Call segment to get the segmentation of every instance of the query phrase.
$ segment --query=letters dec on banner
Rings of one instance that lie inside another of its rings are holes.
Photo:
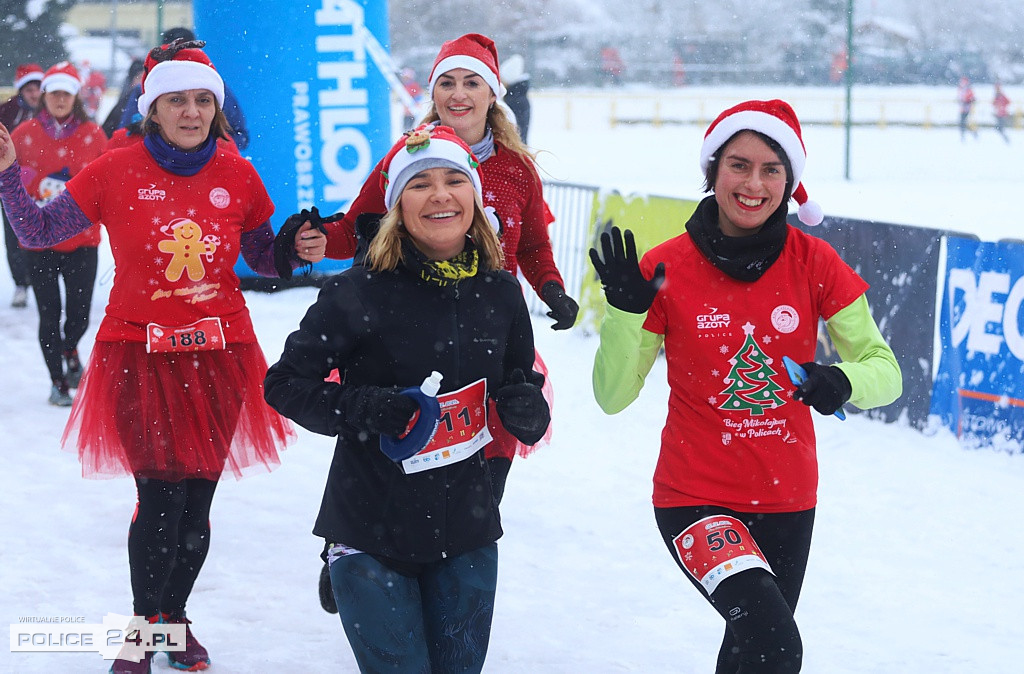
[[[1019,453],[1024,439],[1024,317],[1021,310],[1024,299],[1024,247],[1014,243],[997,243],[950,237],[947,244],[947,260],[939,321],[941,356],[932,396],[931,413],[945,426],[951,429],[968,446],[990,445]]]

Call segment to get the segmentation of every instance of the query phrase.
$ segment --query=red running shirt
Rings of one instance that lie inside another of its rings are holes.
[[[79,173],[92,161],[101,155],[106,147],[107,139],[100,126],[91,121],[81,122],[70,135],[59,139],[49,137],[40,119],[32,119],[20,125],[12,134],[22,172],[22,181],[28,192],[37,204],[44,205],[63,192],[69,179]],[[101,241],[100,224],[96,225],[47,249],[67,253],[83,247],[97,247]]]
[[[256,341],[234,266],[239,256],[241,233],[256,228],[269,219],[275,208],[254,167],[245,159],[220,149],[203,169],[194,176],[179,176],[160,169],[140,142],[129,147],[104,154],[68,183],[67,191],[90,220],[103,222],[108,232],[116,270],[105,317],[98,331],[97,341],[145,341],[145,326],[151,322],[166,326],[184,326],[206,317],[221,317],[227,343]]]
[[[788,512],[814,507],[818,479],[814,432],[809,407],[792,399],[793,388],[782,364],[784,354],[801,363],[813,360],[816,349],[819,317],[827,319],[863,294],[868,286],[828,244],[791,227],[781,256],[756,282],[740,282],[711,265],[686,233],[657,246],[643,257],[641,267],[648,278],[659,261],[666,263],[666,280],[648,314],[644,329],[664,336],[670,397],[661,450],[654,477],[654,506],[665,507],[713,504],[744,512]]]

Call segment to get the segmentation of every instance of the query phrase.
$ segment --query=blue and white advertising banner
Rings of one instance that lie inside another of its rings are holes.
[[[391,146],[390,86],[369,50],[386,53],[388,29],[387,0],[317,0],[310,2],[262,3],[247,0],[193,0],[196,36],[207,41],[206,51],[243,108],[251,138],[249,147],[242,153],[254,163],[276,207],[272,223],[277,229],[290,214],[316,205],[324,216],[346,210],[376,163]],[[332,272],[348,267],[351,261],[325,261],[315,266],[318,273]],[[241,277],[255,275],[240,259],[236,270]]]
[[[993,446],[1019,453],[1024,439],[1024,314],[1021,310],[1024,299],[1024,246],[1016,243],[994,243],[951,237],[947,241],[947,261],[939,323],[942,348],[939,367],[932,394],[931,411],[968,446]]]

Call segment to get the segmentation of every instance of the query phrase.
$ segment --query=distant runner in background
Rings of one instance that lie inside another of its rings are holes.
[[[120,89],[119,97],[101,125],[108,138],[112,137],[114,133],[120,126],[120,122],[130,98],[132,98],[133,89],[141,82],[144,60],[135,58],[130,65]],[[141,122],[141,115],[138,115],[136,103],[135,113],[137,121]]]
[[[16,91],[15,95],[0,106],[0,122],[12,132],[20,124],[32,118],[37,114],[40,107],[42,93],[40,85],[44,75],[44,69],[36,63],[25,63],[18,66],[13,84]],[[15,290],[11,303],[13,308],[23,308],[27,307],[28,290],[31,283],[28,268],[21,248],[4,212],[0,211],[0,217],[3,221],[5,247],[7,259]]]
[[[528,135],[531,113],[531,105],[528,96],[530,85],[530,74],[525,71],[525,62],[522,56],[518,54],[514,54],[501,64],[502,81],[507,90],[503,100],[512,111],[515,116],[515,121],[522,143],[528,146]]]
[[[78,345],[88,327],[98,262],[98,247],[101,241],[100,225],[96,224],[66,240],[43,246],[22,245],[24,259],[28,267],[39,316],[38,339],[50,380],[49,404],[67,407],[72,404],[71,389],[77,389],[83,370]],[[74,65],[66,61],[48,68],[42,81],[42,109],[36,117],[20,125],[11,135],[20,160],[22,182],[36,203],[41,206],[53,201],[64,192],[67,182],[103,153],[107,140],[99,126],[90,120],[81,97],[83,84]],[[63,281],[64,298],[60,295]]]
[[[970,131],[976,139],[978,136],[977,130],[971,122],[970,118],[976,99],[970,80],[965,76],[960,79],[957,91],[957,99],[959,107],[959,126],[961,141],[965,140],[967,132]]]
[[[995,119],[996,130],[1002,137],[1007,144],[1010,140],[1005,128],[1006,120],[1009,115],[1009,107],[1011,102],[1002,89],[1001,84],[997,82],[995,85],[995,92],[993,102],[993,111]]]

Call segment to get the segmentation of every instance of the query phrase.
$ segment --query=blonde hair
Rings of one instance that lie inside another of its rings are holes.
[[[495,102],[489,107],[487,115],[487,123],[491,129],[495,143],[501,146],[520,157],[524,161],[531,164],[535,162],[537,156],[522,141],[516,127],[508,117],[500,105]],[[429,123],[441,120],[435,103],[431,102],[431,108],[420,123]]]
[[[411,238],[402,221],[400,202],[395,205],[380,221],[378,231],[367,250],[366,259],[371,270],[378,271],[392,271],[404,260],[402,248],[402,240]],[[504,263],[504,256],[499,239],[483,210],[479,195],[475,195],[473,219],[467,234],[473,241],[480,255],[479,268],[486,271],[501,269]]]

